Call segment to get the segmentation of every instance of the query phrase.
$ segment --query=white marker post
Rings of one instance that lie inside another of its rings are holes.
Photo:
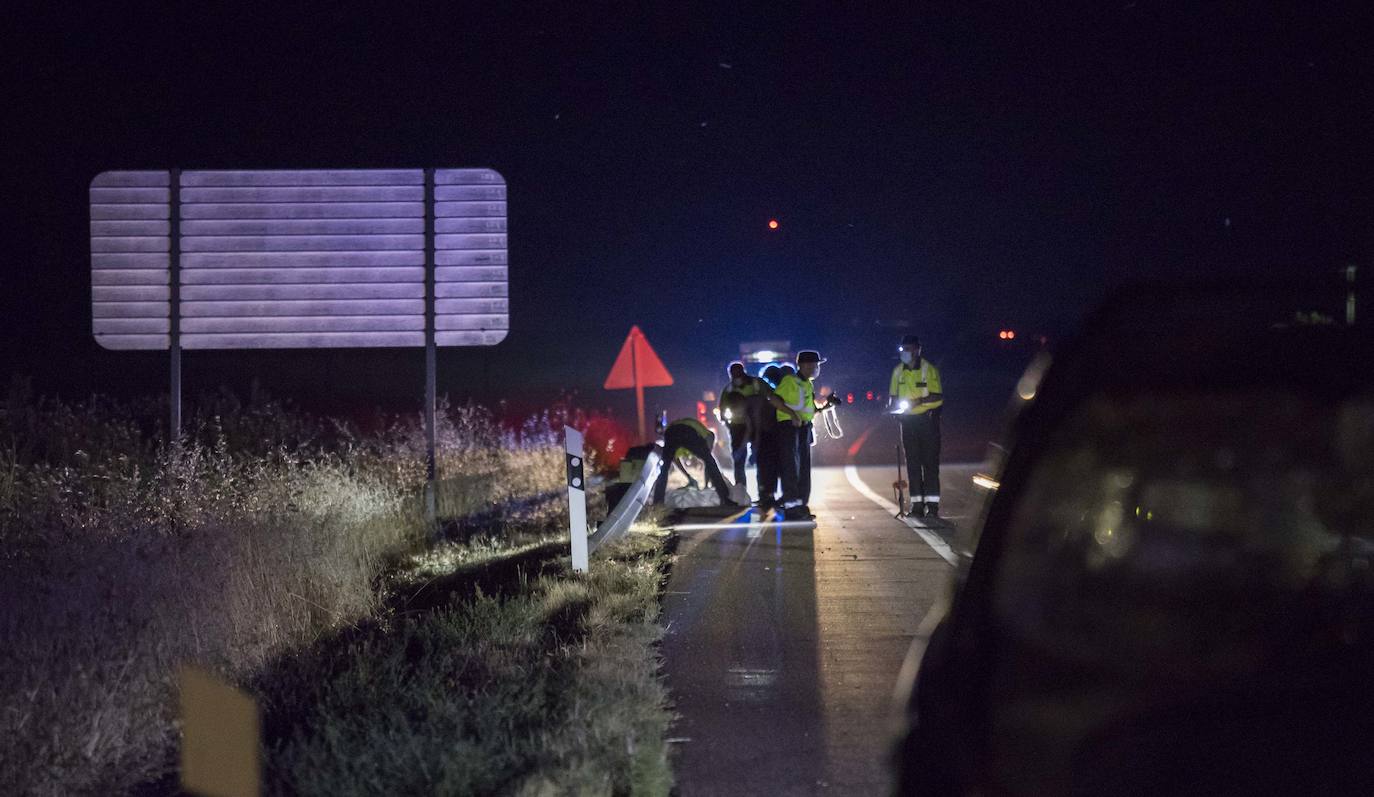
[[[565,443],[567,470],[572,567],[575,573],[587,573],[589,566],[586,501],[584,467],[584,443],[582,433],[571,427],[565,427]]]

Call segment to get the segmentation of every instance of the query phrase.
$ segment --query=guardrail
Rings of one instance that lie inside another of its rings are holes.
[[[618,503],[593,533],[588,533],[586,506],[583,435],[568,426],[565,430],[565,449],[569,498],[569,514],[572,567],[575,573],[586,573],[589,565],[589,555],[602,545],[620,538],[636,520],[649,499],[650,489],[657,477],[661,459],[661,446],[656,446],[646,458],[638,476]]]
[[[633,525],[643,508],[648,503],[652,486],[656,480],[661,462],[661,446],[655,446],[654,450],[647,456],[639,475],[617,504],[589,538],[590,549],[594,550],[603,544],[619,538]]]

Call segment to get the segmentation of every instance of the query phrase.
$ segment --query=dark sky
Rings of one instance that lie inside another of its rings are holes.
[[[658,15],[568,12],[569,2],[490,14],[465,11],[459,2],[439,16],[399,15],[400,3],[291,12],[209,12],[207,3],[133,12],[114,3],[7,11],[0,233],[8,369],[35,374],[40,384],[69,392],[155,390],[164,380],[161,357],[100,351],[90,335],[86,187],[92,175],[110,168],[492,166],[510,185],[512,334],[496,351],[443,353],[441,389],[484,396],[570,387],[595,392],[631,322],[641,324],[670,367],[687,375],[725,362],[743,339],[787,338],[861,361],[890,346],[900,332],[874,322],[910,321],[935,353],[973,350],[1001,326],[1060,334],[1109,288],[1135,280],[1252,279],[1317,273],[1351,262],[1369,263],[1374,244],[1374,73],[1368,13],[1355,6],[1138,3],[1005,3],[981,12],[955,4],[875,11],[795,4],[704,6],[666,3]],[[188,392],[256,374],[286,390],[393,392],[419,378],[415,352],[188,355]]]

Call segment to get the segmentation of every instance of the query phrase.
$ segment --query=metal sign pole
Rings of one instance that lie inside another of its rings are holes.
[[[171,169],[169,184],[169,297],[170,376],[169,397],[170,416],[169,421],[169,439],[180,443],[182,426],[181,387],[182,381],[180,327],[180,256],[181,252],[180,231],[180,169]]]
[[[432,524],[437,520],[437,459],[436,455],[437,443],[436,417],[437,407],[437,376],[435,248],[434,169],[425,169],[425,268],[426,272],[425,343],[425,379],[424,414],[427,454],[427,480],[425,488],[425,506],[426,520]]]
[[[636,341],[632,340],[630,346],[632,370],[636,399],[638,442],[642,444],[647,438],[645,417],[644,390],[638,365]]]
[[[567,467],[567,478],[569,502],[569,520],[572,567],[574,573],[586,573],[589,567],[588,536],[584,467],[584,442],[582,434],[570,426],[565,426],[565,451]]]

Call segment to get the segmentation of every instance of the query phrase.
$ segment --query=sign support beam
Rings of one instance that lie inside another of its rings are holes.
[[[636,399],[638,442],[642,444],[647,440],[644,396],[644,387],[639,368],[637,353],[633,344],[631,350],[631,359]]]
[[[180,169],[170,169],[169,190],[169,303],[170,331],[169,439],[179,444],[181,440],[182,422],[182,374],[180,328],[181,324],[180,317],[180,256],[181,252],[180,233]]]
[[[437,376],[435,251],[434,170],[428,167],[425,171],[425,268],[426,272],[425,345],[425,378],[424,415],[427,455],[427,479],[425,491],[425,510],[427,523],[434,524],[437,520]]]

